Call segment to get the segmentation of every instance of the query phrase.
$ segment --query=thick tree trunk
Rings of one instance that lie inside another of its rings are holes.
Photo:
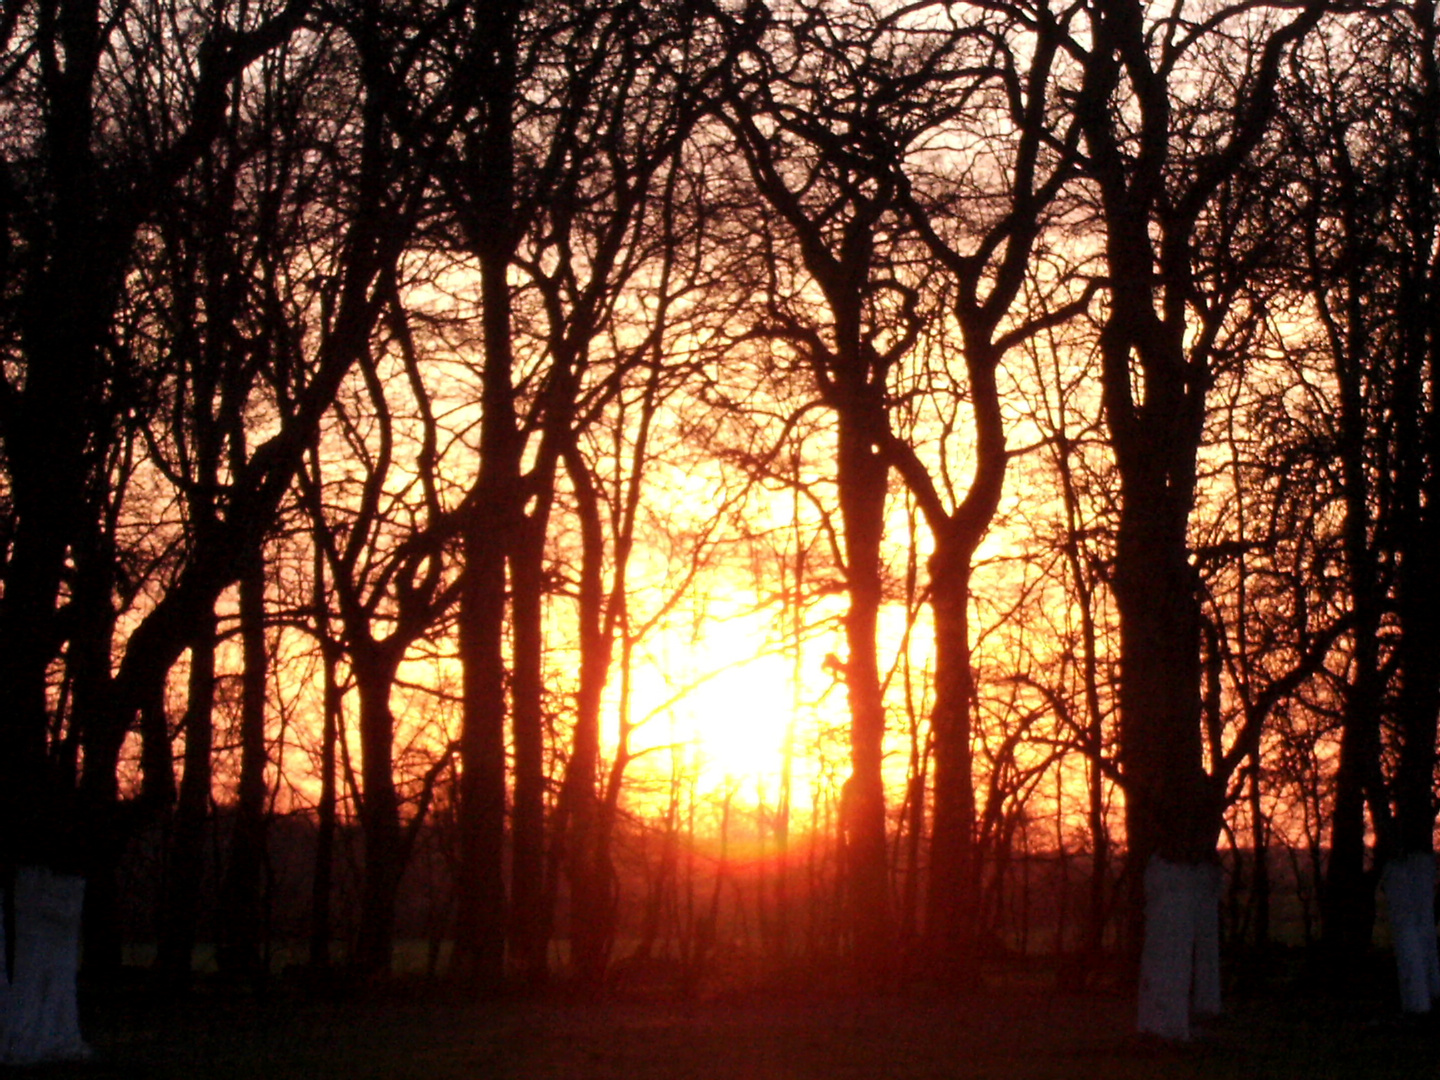
[[[119,917],[119,868],[126,837],[117,774],[124,732],[111,725],[96,724],[84,742],[84,765],[80,787],[80,804],[84,822],[83,845],[86,883],[82,931],[84,964],[88,976],[106,980],[118,975],[122,962],[122,941]]]
[[[0,686],[7,713],[0,722],[0,867],[78,864],[85,841],[71,790],[62,790],[47,766],[48,674],[62,638],[56,617],[68,556],[87,512],[87,455],[105,456],[107,427],[91,429],[104,389],[102,347],[109,341],[115,294],[128,245],[104,219],[96,189],[94,78],[103,53],[99,8],[67,8],[47,39],[52,58],[65,60],[42,85],[39,115],[46,127],[34,165],[37,201],[18,213],[31,214],[26,264],[15,305],[24,375],[8,374],[3,423],[10,534],[0,599]]]
[[[946,977],[958,976],[973,953],[979,906],[979,867],[975,842],[976,827],[971,740],[971,708],[974,691],[968,631],[970,551],[949,552],[942,541],[931,561],[931,593],[936,645],[935,700],[931,716],[933,736],[934,800],[929,888],[926,923],[930,959]]]
[[[1440,604],[1440,569],[1436,565],[1435,551],[1440,551],[1440,529],[1433,529],[1411,547],[1404,561],[1427,564],[1414,569],[1402,584],[1410,587],[1411,595],[1401,597],[1402,637],[1399,653],[1400,693],[1396,711],[1400,738],[1400,751],[1395,780],[1396,842],[1404,854],[1431,854],[1434,849],[1437,718],[1440,714],[1440,625],[1434,615]]]
[[[481,460],[470,509],[462,528],[464,565],[460,604],[459,649],[464,681],[458,805],[460,848],[456,952],[460,978],[476,993],[492,993],[500,989],[505,974],[506,894],[503,870],[506,798],[504,622],[506,609],[506,558],[522,507],[519,488],[525,435],[518,430],[513,382],[512,301],[508,274],[515,247],[514,133],[518,4],[510,0],[494,5],[473,60],[477,70],[478,102],[483,118],[468,198],[474,217],[467,222],[468,238],[480,263],[483,343]]]
[[[1401,1006],[1407,1013],[1428,1013],[1440,996],[1440,953],[1437,948],[1434,894],[1436,882],[1435,856],[1427,852],[1402,855],[1386,862],[1383,880],[1397,969]]]
[[[503,864],[506,799],[505,772],[505,674],[503,656],[505,600],[504,540],[482,522],[471,522],[464,536],[464,566],[459,623],[459,647],[464,683],[460,753],[461,768],[457,809],[460,846],[456,943],[457,975],[472,991],[486,994],[498,991],[504,979],[506,926]]]
[[[81,912],[85,882],[79,875],[57,874],[47,868],[25,865],[16,870],[13,883],[7,883],[9,911],[13,913],[13,960],[7,957],[5,977],[0,983],[0,1065],[25,1065],[85,1058],[90,1052],[80,1035],[76,989]]]
[[[1126,777],[1127,832],[1132,873],[1145,884],[1145,914],[1141,969],[1140,1031],[1168,1038],[1188,1038],[1192,978],[1218,964],[1218,950],[1212,959],[1210,921],[1218,917],[1218,892],[1208,884],[1215,869],[1215,847],[1220,825],[1221,802],[1203,766],[1201,736],[1200,612],[1193,571],[1187,560],[1183,534],[1166,536],[1154,502],[1136,497],[1133,487],[1122,510],[1115,587],[1121,622],[1121,758]],[[1196,1009],[1218,1010],[1218,979],[1213,995],[1196,980]]]
[[[850,603],[845,622],[848,651],[845,672],[851,719],[851,774],[844,786],[841,811],[850,930],[857,969],[872,977],[893,969],[894,959],[889,891],[883,768],[883,743],[886,721],[877,657],[877,625],[882,596],[879,556],[889,467],[855,418],[840,412],[837,479],[845,535],[846,571]]]
[[[1401,638],[1398,650],[1399,699],[1396,709],[1400,740],[1395,786],[1397,856],[1386,869],[1386,889],[1398,965],[1402,1007],[1408,1012],[1428,1012],[1440,995],[1440,967],[1436,958],[1435,866],[1434,844],[1437,719],[1440,715],[1440,564],[1435,556],[1440,547],[1440,397],[1440,265],[1432,258],[1440,230],[1440,33],[1434,0],[1416,0],[1410,11],[1419,42],[1420,70],[1406,179],[1409,210],[1408,261],[1403,277],[1399,318],[1406,379],[1396,390],[1423,407],[1403,410],[1399,419],[1401,469],[1397,484],[1399,564],[1397,586]]]
[[[1219,948],[1219,901],[1223,876],[1217,863],[1175,863],[1155,854],[1144,871],[1145,911],[1145,934],[1140,971],[1138,1028],[1142,1032],[1180,1041],[1189,1038],[1191,1012],[1210,1016],[1220,1013]]]
[[[1115,579],[1115,593],[1121,621],[1121,754],[1127,777],[1127,831],[1131,856],[1143,868],[1155,854],[1174,863],[1209,862],[1219,830],[1219,806],[1202,761],[1200,676],[1200,615],[1195,573],[1188,561],[1183,533],[1166,535],[1144,493],[1132,492],[1122,513]]]
[[[1370,494],[1364,459],[1364,419],[1359,387],[1352,372],[1342,371],[1342,462],[1346,517],[1344,530],[1346,562],[1355,625],[1352,663],[1354,674],[1347,688],[1333,803],[1330,850],[1322,908],[1322,937],[1333,974],[1342,984],[1348,983],[1371,941],[1375,909],[1375,873],[1367,871],[1365,808],[1388,803],[1381,772],[1381,705],[1383,690],[1379,648],[1382,599],[1376,553],[1371,544]],[[1378,833],[1388,833],[1383,816],[1376,824]]]
[[[42,325],[53,321],[55,332],[74,327],[66,296],[52,296],[42,282],[38,296],[25,298],[18,310],[35,315],[37,340],[27,342],[28,365],[23,393],[6,418],[5,447],[12,527],[0,601],[0,686],[4,692],[6,716],[0,724],[0,865],[46,865],[58,859],[78,866],[82,841],[73,792],[53,783],[47,768],[48,672],[59,636],[55,622],[62,575],[83,494],[79,463],[85,435],[77,427],[83,411],[84,370],[79,358],[94,347],[67,340],[51,342]]]
[[[1120,623],[1119,755],[1125,782],[1128,853],[1132,882],[1155,893],[1144,897],[1140,1030],[1169,1038],[1184,1038],[1187,1031],[1191,981],[1198,930],[1209,926],[1211,901],[1201,887],[1215,862],[1222,810],[1222,786],[1205,771],[1202,738],[1202,619],[1198,576],[1189,559],[1188,528],[1196,484],[1195,466],[1204,406],[1204,387],[1195,383],[1175,325],[1157,323],[1147,295],[1117,293],[1117,313],[1103,333],[1106,411],[1121,478],[1121,503],[1112,586]],[[1118,310],[1123,296],[1133,305],[1126,321],[1151,329],[1145,337],[1146,402],[1137,408],[1130,400],[1130,341]],[[1110,240],[1128,251],[1136,236]],[[1140,897],[1132,893],[1132,919],[1140,913]],[[1138,239],[1141,252],[1148,251],[1148,240]]]
[[[79,730],[84,762],[80,790],[83,810],[86,884],[83,931],[83,954],[87,975],[105,979],[118,973],[122,961],[118,872],[126,838],[117,772],[125,730],[125,714],[115,704],[111,665],[115,619],[111,597],[112,577],[109,560],[96,551],[91,530],[82,529],[87,541],[72,603],[75,610],[67,666],[72,685],[72,721]]]
[[[1320,21],[1326,9],[1310,4],[1261,44],[1252,76],[1222,108],[1230,118],[1225,153],[1209,157],[1210,169],[1176,170],[1174,154],[1191,152],[1191,134],[1177,125],[1177,88],[1171,68],[1153,65],[1151,12],[1136,0],[1107,0],[1086,10],[1093,39],[1075,112],[1086,145],[1086,169],[1099,189],[1110,300],[1098,342],[1104,415],[1122,486],[1113,585],[1120,623],[1120,745],[1132,879],[1138,883],[1153,859],[1181,869],[1191,883],[1172,890],[1156,883],[1156,920],[1147,920],[1145,952],[1167,969],[1163,978],[1150,978],[1158,998],[1141,1009],[1141,1028],[1169,1037],[1184,1031],[1186,981],[1178,967],[1188,949],[1165,943],[1165,921],[1174,912],[1184,939],[1192,912],[1208,926],[1208,904],[1182,900],[1215,856],[1226,775],[1207,776],[1203,758],[1200,655],[1201,611],[1198,575],[1189,558],[1189,524],[1197,490],[1197,465],[1218,338],[1233,295],[1203,271],[1203,245],[1232,209],[1218,193],[1246,166],[1250,150],[1264,137],[1277,105],[1274,90],[1288,50]],[[1177,909],[1160,896],[1181,895]]]
[[[396,904],[403,860],[398,798],[395,786],[393,754],[394,720],[389,701],[396,665],[392,658],[352,654],[360,706],[359,728],[362,756],[362,790],[360,816],[364,840],[364,869],[361,893],[361,913],[355,960],[356,969],[365,974],[387,973],[390,968],[394,942]]]

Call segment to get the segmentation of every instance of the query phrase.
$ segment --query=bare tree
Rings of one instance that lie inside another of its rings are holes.
[[[1104,235],[1108,304],[1100,334],[1104,414],[1121,486],[1113,588],[1120,620],[1120,751],[1127,801],[1127,833],[1133,880],[1145,880],[1146,910],[1139,1023],[1141,1030],[1173,1038],[1188,1035],[1192,977],[1195,1007],[1203,1013],[1219,1008],[1216,839],[1220,828],[1224,771],[1206,772],[1202,721],[1201,610],[1188,533],[1197,490],[1197,460],[1221,338],[1246,282],[1224,272],[1235,264],[1218,258],[1234,231],[1226,225],[1232,187],[1274,118],[1279,71],[1294,45],[1319,23],[1326,8],[1312,3],[1288,20],[1271,11],[1153,14],[1138,3],[1105,0],[1086,9],[1088,35],[1067,45],[1086,70],[1075,104]],[[1235,32],[1220,49],[1219,30],[1229,25]],[[1207,87],[1205,94],[1178,90],[1182,84]]]
[[[1440,95],[1434,7],[1415,3],[1375,19],[1349,19],[1335,41],[1317,42],[1292,69],[1292,120],[1286,127],[1301,196],[1297,245],[1300,282],[1314,305],[1335,387],[1328,444],[1340,464],[1335,485],[1344,507],[1344,571],[1353,622],[1325,899],[1325,937],[1339,974],[1348,974],[1370,940],[1376,885],[1383,872],[1400,968],[1404,1009],[1424,1013],[1440,993],[1440,965],[1434,960],[1433,927],[1435,725],[1440,706],[1440,641],[1427,614],[1440,591],[1428,553],[1439,537],[1434,509],[1437,414],[1433,394],[1437,351],[1435,242],[1440,214],[1436,180],[1440,148],[1433,112]],[[1366,809],[1377,844],[1373,865],[1367,865]]]
[[[419,640],[435,634],[459,591],[443,559],[442,542],[452,526],[440,489],[438,431],[416,339],[394,282],[387,321],[393,350],[389,356],[365,355],[355,365],[363,388],[351,401],[343,393],[334,406],[346,462],[363,462],[364,472],[353,485],[342,481],[326,492],[324,462],[313,456],[302,475],[315,543],[324,556],[336,601],[343,651],[357,689],[362,788],[357,794],[365,843],[365,874],[360,928],[354,963],[361,971],[384,972],[391,963],[397,890],[419,831],[423,827],[436,784],[452,755],[442,732],[436,759],[423,770],[409,820],[402,820],[402,794],[397,785],[397,719],[390,702],[400,666]],[[408,392],[408,403],[392,388],[399,384]],[[401,469],[415,480],[396,481]]]
[[[857,967],[870,973],[894,968],[894,928],[889,893],[883,754],[886,716],[876,639],[883,591],[881,552],[891,464],[888,453],[887,378],[921,330],[917,285],[908,279],[898,178],[873,169],[865,153],[877,133],[871,94],[898,50],[884,19],[859,10],[846,17],[802,6],[791,21],[773,20],[726,90],[723,113],[765,209],[757,218],[758,255],[770,264],[756,269],[756,290],[765,307],[755,333],[794,351],[837,421],[834,473],[843,531],[843,569],[849,602],[843,674],[851,711],[851,774],[844,787],[841,810],[849,928]]]
[[[1078,129],[1056,119],[1057,59],[1073,10],[1054,12],[1044,5],[1014,7],[961,13],[937,46],[907,62],[918,74],[898,73],[896,90],[913,100],[920,91],[906,84],[924,77],[923,92],[938,99],[908,121],[915,129],[890,135],[909,212],[933,257],[954,280],[948,305],[960,332],[965,384],[973,433],[973,462],[968,484],[956,483],[948,447],[933,465],[926,463],[911,436],[892,436],[886,450],[923,511],[936,545],[929,566],[929,599],[935,618],[935,700],[930,719],[934,745],[934,817],[926,924],[928,954],[938,966],[956,973],[972,950],[980,898],[971,711],[977,688],[970,650],[973,559],[999,508],[1008,460],[1000,384],[1001,366],[1008,351],[1027,338],[1084,310],[1090,291],[1066,286],[1065,273],[1051,260],[1039,261],[1037,247],[1060,212],[1054,202],[1070,175]],[[990,163],[983,170],[968,166],[952,181],[943,168],[927,176],[920,148],[943,133],[985,147]],[[1037,281],[1033,275],[1039,265],[1060,280]],[[939,421],[946,437],[957,426],[949,414]],[[1004,140],[993,133],[996,126],[1011,133]]]
[[[254,63],[296,34],[305,5],[252,12],[234,26],[219,12],[204,13],[195,39],[173,39],[170,16],[150,20],[151,6],[126,9],[132,20],[110,18],[92,5],[39,4],[33,11],[17,54],[35,73],[11,84],[7,106],[49,126],[13,144],[26,163],[25,190],[10,202],[9,234],[22,236],[26,255],[5,265],[21,303],[10,311],[12,370],[24,380],[7,383],[3,408],[7,473],[15,504],[0,637],[13,644],[2,679],[18,706],[7,717],[5,826],[6,866],[78,868],[83,806],[75,800],[74,763],[50,750],[48,672],[69,635],[63,602],[66,558],[78,558],[94,505],[87,500],[113,455],[113,388],[129,357],[113,348],[118,313],[143,230],[216,138]],[[360,153],[346,166],[353,184],[340,208],[324,319],[299,352],[268,336],[257,341],[259,355],[276,363],[276,422],[230,461],[221,522],[211,533],[192,537],[150,586],[151,606],[130,622],[103,699],[63,721],[91,746],[79,783],[87,806],[102,812],[118,793],[112,779],[123,738],[139,714],[149,727],[146,788],[157,797],[174,788],[169,755],[158,750],[159,699],[167,673],[270,526],[319,417],[358,350],[364,347],[379,308],[374,288],[380,268],[400,255],[414,208],[413,160],[398,164],[381,135],[383,86],[363,67],[349,86],[361,88],[362,115],[351,128]],[[12,1045],[29,1045],[34,1056],[64,1052],[75,1033],[26,1029]],[[171,81],[150,64],[174,48],[180,78]],[[102,100],[134,123],[101,123]],[[47,1005],[16,1023],[48,1023]],[[146,78],[175,92],[153,92]],[[143,133],[136,145],[118,140]]]

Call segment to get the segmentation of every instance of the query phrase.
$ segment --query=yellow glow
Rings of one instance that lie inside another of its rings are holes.
[[[638,755],[627,776],[636,783],[630,796],[645,803],[651,781],[670,776],[673,747],[700,794],[732,791],[741,805],[777,804],[786,781],[787,757],[791,806],[807,808],[822,786],[837,785],[848,776],[848,701],[833,660],[844,651],[839,625],[832,619],[845,609],[841,597],[822,599],[808,615],[809,625],[822,627],[801,642],[798,663],[793,640],[778,640],[771,611],[709,618],[693,633],[672,628],[656,636],[652,649],[636,659],[631,685],[632,751]],[[898,672],[888,694],[891,704],[887,742],[887,782],[897,794],[903,788],[908,746]],[[882,616],[881,645],[882,666],[890,664],[903,638],[904,614],[898,607],[887,607]],[[618,739],[618,710],[613,692],[605,718],[605,755],[613,755]],[[911,649],[922,655],[929,651],[928,628],[922,628]]]
[[[676,741],[695,745],[701,770],[711,779],[759,777],[778,778],[782,765],[787,729],[794,729],[793,659],[778,654],[756,654],[757,640],[746,634],[745,628],[728,622],[706,635],[686,664],[697,687],[672,706],[669,726]],[[656,679],[651,692],[664,689],[664,681]],[[643,697],[637,704],[645,711]],[[650,708],[663,704],[657,700]]]
[[[698,770],[695,780],[700,789],[709,790],[731,781],[777,785],[782,771],[787,732],[796,728],[796,695],[793,685],[795,658],[768,641],[766,615],[749,615],[709,621],[694,634],[673,631],[658,635],[652,649],[635,659],[630,714],[636,725],[631,737],[631,750],[642,755],[636,769],[641,773],[669,772],[670,762],[665,750],[673,746]],[[607,753],[612,753],[618,739],[618,710],[610,709],[607,718]]]

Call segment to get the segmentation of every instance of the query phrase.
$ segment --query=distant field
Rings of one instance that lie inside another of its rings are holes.
[[[1309,1080],[1393,1077],[1409,1080],[1440,1075],[1440,1025],[1396,1023],[1381,1004],[1349,1007],[1289,994],[1238,1002],[1187,1047],[1161,1046],[1129,1035],[1132,1004],[1120,996],[1065,995],[1004,987],[944,1000],[913,995],[872,998],[763,998],[691,1005],[621,1002],[588,1005],[534,1002],[481,1005],[448,1003],[432,988],[411,996],[392,991],[358,997],[319,997],[279,983],[265,995],[203,985],[180,1001],[163,1001],[144,992],[106,995],[86,1001],[86,1032],[97,1052],[92,1063],[31,1069],[29,1075],[57,1080],[130,1077],[160,1080],[313,1080],[332,1077],[350,1080],[453,1080],[494,1077],[521,1080],[860,1080],[1142,1078],[1291,1078]]]

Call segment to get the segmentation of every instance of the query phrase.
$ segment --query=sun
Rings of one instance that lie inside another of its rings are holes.
[[[814,721],[816,689],[807,684],[806,673],[828,679],[821,665],[822,654],[803,649],[798,663],[793,649],[774,642],[768,616],[750,614],[709,621],[698,634],[667,634],[634,673],[632,715],[640,722],[632,736],[632,749],[651,760],[650,768],[669,770],[668,756],[654,751],[671,747],[683,751],[695,773],[696,788],[705,792],[728,785],[757,793],[778,791],[786,768],[802,768],[803,744]]]
[[[778,776],[784,762],[786,739],[794,736],[795,698],[792,660],[775,654],[740,658],[727,665],[676,708],[676,728],[697,746],[702,772],[729,779]],[[707,651],[708,660],[725,660],[724,650]]]

